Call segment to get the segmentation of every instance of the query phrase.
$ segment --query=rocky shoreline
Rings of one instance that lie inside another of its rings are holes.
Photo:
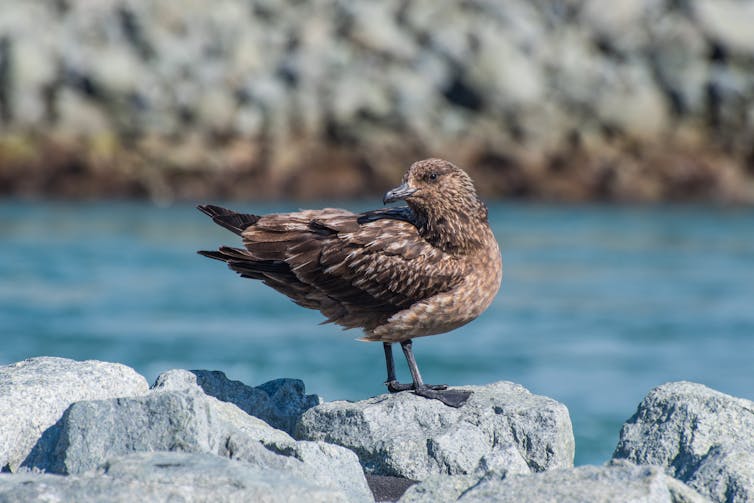
[[[407,393],[384,395],[357,402],[323,402],[317,395],[306,395],[301,380],[280,379],[255,387],[227,379],[222,372],[173,370],[162,373],[151,387],[133,370],[120,364],[39,357],[0,367],[0,468],[0,502],[52,501],[236,501],[453,501],[742,502],[754,499],[754,403],[687,382],[668,383],[652,390],[624,426],[612,460],[601,466],[573,467],[575,443],[566,406],[506,381],[468,388],[475,393],[460,410]]]
[[[439,6],[436,2],[303,0],[294,2],[196,0],[189,8],[167,0],[136,2],[6,0],[0,18],[0,196],[139,197],[159,200],[221,198],[240,199],[362,197],[392,186],[411,161],[430,156],[447,158],[468,169],[487,197],[499,196],[573,201],[594,200],[641,201],[691,200],[754,203],[754,121],[750,118],[754,99],[754,8],[735,0],[666,2],[618,0],[608,10],[600,0],[495,2],[472,0]]]

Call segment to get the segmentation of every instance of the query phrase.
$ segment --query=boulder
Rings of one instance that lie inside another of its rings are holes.
[[[433,475],[422,481],[408,488],[400,497],[398,501],[411,503],[428,502],[438,503],[455,502],[467,491],[472,487],[480,483],[485,478],[478,475]]]
[[[39,357],[0,367],[0,470],[14,472],[27,456],[47,428],[55,424],[70,405],[76,401],[142,395],[148,392],[147,381],[132,369],[120,364],[95,361],[76,361],[63,358]]]
[[[208,453],[243,461],[258,468],[274,470],[304,478],[313,484],[345,491],[352,501],[372,501],[371,495],[356,455],[344,448],[317,442],[297,442],[284,432],[273,428],[263,421],[247,414],[234,405],[206,395],[198,389],[186,389],[182,391],[165,391],[157,389],[145,396],[77,402],[68,409],[58,423],[48,430],[24,463],[25,467],[61,474],[81,474],[104,464],[112,457],[137,452],[169,451],[193,453]]]
[[[730,0],[718,0],[714,2],[707,2],[700,0],[691,1],[693,8],[693,16],[700,25],[705,34],[718,43],[731,50],[750,55],[754,52],[754,33],[750,28],[754,22],[754,6],[746,2],[738,2]]]
[[[485,477],[472,482],[469,477],[435,477],[408,489],[401,499],[400,503],[414,503],[430,501],[437,503],[456,501],[473,502],[479,501],[500,502],[538,502],[643,503],[702,503],[706,500],[692,489],[664,473],[661,468],[650,466],[639,466],[624,462],[601,466],[585,466],[574,468],[553,470],[531,475],[512,475],[502,479],[498,477]]]
[[[356,453],[366,473],[422,480],[434,474],[454,475],[496,473],[529,473],[573,466],[574,440],[567,408],[554,400],[533,394],[519,385],[507,382],[499,382],[490,385],[463,387],[474,393],[464,406],[457,409],[448,407],[438,401],[419,397],[409,392],[380,396],[354,403],[342,401],[324,403],[305,411],[297,426],[296,438],[323,441],[347,447]]]
[[[641,402],[636,413],[624,425],[613,457],[639,464],[650,464],[662,466],[668,474],[686,483],[714,501],[741,502],[754,500],[754,406],[754,402],[724,394],[697,383],[673,382],[654,388]]]
[[[350,495],[338,489],[323,487],[303,477],[205,453],[151,452],[131,454],[111,459],[98,470],[79,475],[65,476],[35,473],[24,473],[0,475],[0,503],[20,503],[30,501],[122,502],[143,501],[157,502],[182,501],[244,502],[249,501],[282,502],[297,501],[326,502],[351,500]]]
[[[296,379],[276,379],[255,387],[249,386],[239,381],[231,380],[221,371],[194,370],[190,371],[177,369],[165,372],[159,375],[153,388],[157,390],[180,390],[199,388],[206,394],[225,402],[233,403],[243,411],[264,421],[274,428],[293,434],[296,423],[303,412],[323,401],[318,395],[306,395],[303,381]]]

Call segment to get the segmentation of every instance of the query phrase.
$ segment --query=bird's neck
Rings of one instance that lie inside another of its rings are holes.
[[[433,246],[453,255],[461,255],[470,253],[483,247],[488,233],[487,216],[487,208],[481,203],[477,208],[421,208],[412,207],[415,218],[415,224],[419,230],[420,235]]]

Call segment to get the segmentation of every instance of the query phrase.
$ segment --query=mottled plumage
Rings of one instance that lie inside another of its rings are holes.
[[[322,209],[259,216],[242,214],[211,205],[198,207],[218,224],[243,237],[243,248],[222,247],[217,251],[200,251],[203,255],[226,262],[229,267],[244,277],[258,279],[305,307],[320,310],[332,322],[347,328],[363,328],[364,340],[385,342],[389,375],[391,371],[390,343],[401,342],[405,351],[411,352],[411,338],[447,332],[474,319],[489,306],[500,285],[502,270],[499,248],[487,222],[487,209],[479,199],[468,175],[450,162],[429,158],[413,164],[404,177],[402,185],[386,194],[385,203],[403,199],[409,206],[376,210],[358,214],[340,209]],[[417,369],[412,389],[423,385]]]

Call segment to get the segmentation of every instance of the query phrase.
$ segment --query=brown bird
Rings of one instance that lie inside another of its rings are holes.
[[[450,406],[458,407],[466,401],[471,392],[449,389],[444,385],[428,385],[423,382],[412,351],[412,338],[444,333],[472,321],[490,305],[500,286],[502,275],[502,262],[497,242],[488,224],[488,210],[477,195],[471,178],[461,169],[446,160],[428,159],[414,163],[403,177],[403,184],[385,194],[384,204],[404,199],[408,206],[380,209],[357,214],[341,209],[304,210],[299,212],[263,215],[240,214],[217,206],[205,205],[197,207],[220,225],[243,237],[244,248],[221,247],[216,251],[198,251],[202,255],[222,261],[243,277],[261,280],[303,307],[319,310],[332,322],[347,328],[363,328],[365,335],[362,340],[383,342],[387,371],[386,385],[390,392],[410,390],[420,396],[437,399]],[[392,343],[400,343],[413,379],[411,385],[397,382],[392,351]]]

